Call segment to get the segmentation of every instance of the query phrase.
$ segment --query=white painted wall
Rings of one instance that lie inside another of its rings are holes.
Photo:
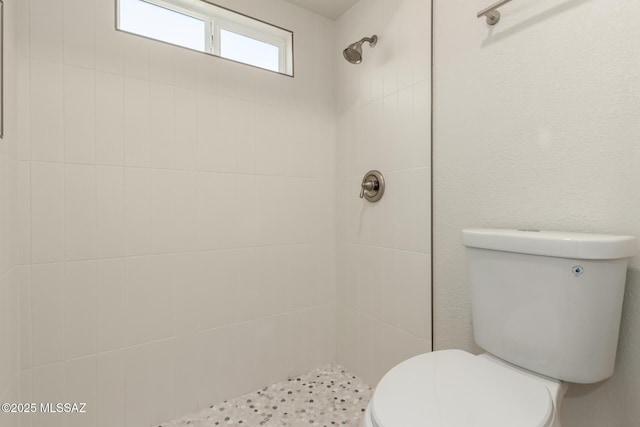
[[[223,5],[295,31],[295,79],[115,31],[114,0],[20,0],[19,23],[20,68],[19,221],[19,258],[23,295],[22,363],[26,402],[87,401],[90,414],[71,418],[38,416],[25,422],[34,426],[148,426],[335,360],[335,116],[334,111],[335,23],[278,0],[218,1]]]
[[[5,0],[4,5],[4,91],[3,95],[4,115],[4,137],[0,141],[0,403],[20,401],[19,331],[19,313],[18,306],[19,292],[17,268],[17,206],[17,123],[16,104],[17,100],[16,83],[16,10],[17,0]],[[0,411],[0,427],[17,427],[20,422],[20,414],[6,414]]]
[[[431,8],[429,0],[362,0],[338,20],[338,43],[335,53],[338,63],[337,189],[338,335],[338,361],[374,386],[386,371],[405,358],[431,350],[430,159],[430,59]],[[384,173],[387,187],[384,197],[375,205],[358,198],[362,176],[370,169],[377,169]],[[374,49],[365,44],[363,63],[354,66],[343,59],[342,50],[350,44],[374,33],[380,37]]]
[[[640,180],[640,124],[640,3],[618,0],[518,0],[502,8],[502,21],[491,30],[474,13],[491,3],[483,0],[437,0],[435,4],[434,133],[434,247],[435,349],[456,348],[479,351],[473,342],[467,274],[460,232],[465,227],[511,227],[640,235],[638,184]],[[640,258],[633,259],[630,266],[615,377],[601,384],[571,387],[561,414],[567,427],[630,427],[640,420],[640,328]]]

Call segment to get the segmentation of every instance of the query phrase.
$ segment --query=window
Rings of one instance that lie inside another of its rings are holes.
[[[118,0],[118,19],[117,26],[119,30],[218,56],[283,74],[293,76],[293,33],[283,29],[200,0]]]

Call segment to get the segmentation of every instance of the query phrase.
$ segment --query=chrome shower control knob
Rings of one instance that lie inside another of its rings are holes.
[[[360,198],[364,198],[370,202],[375,202],[379,201],[382,197],[384,193],[385,187],[385,182],[382,173],[376,170],[371,170],[365,174],[363,179],[361,183],[361,187]]]

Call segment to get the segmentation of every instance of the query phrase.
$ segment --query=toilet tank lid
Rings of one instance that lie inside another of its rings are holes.
[[[462,231],[463,244],[468,247],[487,249],[501,251],[564,258],[598,260],[627,258],[635,255],[637,251],[637,239],[632,236],[580,233],[533,230],[491,229],[469,228]]]

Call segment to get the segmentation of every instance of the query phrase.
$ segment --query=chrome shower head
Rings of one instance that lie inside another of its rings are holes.
[[[377,35],[374,35],[370,38],[366,37],[357,42],[350,45],[343,51],[343,55],[347,61],[353,64],[360,64],[362,61],[362,44],[367,41],[371,47],[375,47],[377,43],[378,39]]]

